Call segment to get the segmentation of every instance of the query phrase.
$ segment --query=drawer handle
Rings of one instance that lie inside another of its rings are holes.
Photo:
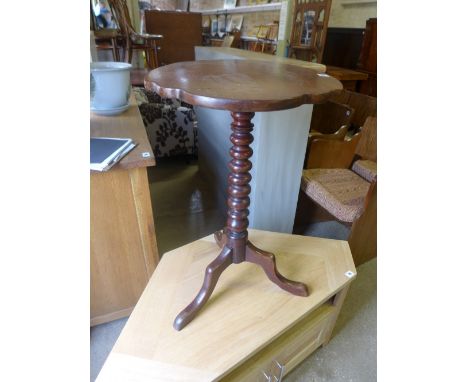
[[[279,377],[274,376],[275,380],[275,382],[281,382],[284,374],[284,365],[281,365],[276,359],[275,362],[277,365],[280,371],[280,373]]]
[[[271,380],[271,376],[267,375],[263,370],[262,372],[263,374],[266,379],[267,382],[272,382]]]
[[[284,374],[284,365],[281,365],[276,359],[275,362],[280,371],[280,372],[279,376],[273,376],[274,380],[272,380],[272,376],[267,374],[265,371],[262,371],[263,375],[266,379],[267,382],[281,382]]]

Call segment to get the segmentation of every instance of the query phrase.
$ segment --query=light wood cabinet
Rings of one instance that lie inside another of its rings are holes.
[[[153,272],[159,259],[154,226],[146,167],[155,165],[155,159],[149,144],[144,126],[134,98],[132,96],[130,109],[118,116],[107,117],[91,114],[91,137],[113,137],[132,138],[138,146],[110,170],[102,173],[92,171],[90,175],[90,230],[91,306],[91,326],[130,315]]]
[[[315,350],[329,341],[349,286],[356,274],[348,242],[253,230],[248,231],[250,240],[263,249],[275,253],[279,270],[284,276],[307,284],[310,294],[307,298],[289,294],[270,282],[260,267],[250,263],[233,264],[224,271],[209,301],[189,325],[178,332],[171,326],[176,315],[194,297],[202,282],[205,268],[220,252],[211,235],[165,254],[153,275],[108,358],[98,378],[97,382],[112,381],[249,381],[260,382],[280,380]]]

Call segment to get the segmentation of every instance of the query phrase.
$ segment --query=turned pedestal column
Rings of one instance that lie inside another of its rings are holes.
[[[228,214],[225,229],[215,233],[215,239],[221,249],[220,254],[206,268],[203,285],[193,301],[175,318],[174,328],[179,331],[190,322],[210,297],[222,272],[231,264],[237,264],[246,261],[260,265],[270,280],[289,293],[300,296],[307,296],[309,292],[305,284],[289,280],[280,274],[276,266],[274,255],[255,247],[248,239],[248,220],[250,200],[250,172],[252,165],[249,159],[252,155],[251,144],[253,140],[251,120],[255,111],[271,111],[293,108],[305,103],[322,103],[334,93],[342,89],[341,83],[332,77],[296,66],[260,61],[238,60],[227,61],[203,61],[178,63],[165,66],[152,71],[145,79],[145,88],[155,91],[164,97],[174,97],[191,104],[210,108],[229,110],[233,120],[231,124],[231,142],[228,184]],[[284,128],[294,128],[292,125]]]

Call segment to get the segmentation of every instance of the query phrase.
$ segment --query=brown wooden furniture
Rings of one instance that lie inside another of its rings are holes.
[[[278,22],[276,22],[271,24],[261,25],[258,28],[256,36],[257,40],[254,43],[252,49],[254,51],[259,51],[263,53],[275,54],[276,50],[276,45],[278,33],[279,26]]]
[[[101,173],[92,171],[90,175],[91,267],[91,325],[107,322],[129,315],[139,298],[159,260],[152,211],[146,167],[155,166],[155,160],[133,94],[129,109],[119,116],[101,116],[91,113],[90,130],[91,137],[119,137],[132,138],[138,145],[109,171]]]
[[[319,139],[311,141],[310,152],[306,169],[326,169],[322,171],[316,171],[304,170],[296,215],[294,233],[301,233],[300,227],[312,220],[324,220],[337,219],[352,227],[348,239],[355,264],[359,265],[377,256],[377,177],[376,172],[377,146],[377,120],[373,117],[369,117],[359,133],[353,136],[352,140],[336,141]],[[338,216],[335,211],[340,213],[346,210],[356,209],[357,213]],[[361,171],[369,169],[370,164],[371,171]],[[339,203],[343,204],[334,208]],[[342,182],[342,188],[338,185]]]
[[[293,57],[309,61],[315,60],[321,63],[326,40],[327,29],[331,5],[331,0],[295,0],[293,13],[292,28],[290,39],[289,57]]]
[[[344,140],[348,131],[348,126],[346,125],[342,125],[335,133],[329,134],[323,134],[319,132],[313,130],[309,132],[308,141],[312,140],[313,139],[320,139],[339,140]]]
[[[339,103],[345,104],[354,109],[354,113],[351,119],[350,124],[350,129],[356,130],[363,126],[369,116],[373,117],[377,117],[377,99],[373,97],[360,93],[354,92],[347,90],[343,90],[342,92],[337,94],[332,97],[332,101]]]
[[[369,77],[366,81],[361,81],[358,91],[365,94],[375,97],[377,97],[377,18],[372,18],[368,20],[367,19],[365,32],[361,50],[357,66],[357,70],[367,73]]]
[[[357,64],[361,49],[364,32],[364,28],[345,28],[329,27],[327,30],[327,37],[322,62],[323,64],[347,69],[356,70]]]
[[[344,139],[348,131],[354,113],[354,109],[344,104],[338,103],[334,101],[329,101],[323,104],[316,105],[313,110],[305,157],[304,168],[307,168],[310,159],[311,145],[312,140],[317,139],[342,140]],[[316,155],[312,155],[312,160],[316,160]]]
[[[222,272],[232,263],[237,264],[245,261],[259,264],[265,271],[269,279],[288,292],[302,296],[308,296],[308,290],[304,284],[286,279],[277,271],[274,255],[255,247],[248,239],[247,229],[250,199],[250,170],[252,165],[249,159],[253,152],[250,146],[253,140],[252,134],[253,126],[251,122],[255,111],[273,111],[294,108],[306,103],[320,103],[342,89],[341,82],[331,77],[323,77],[312,71],[294,66],[262,61],[234,60],[224,61],[203,61],[179,63],[153,70],[145,80],[146,89],[152,90],[165,97],[175,97],[194,105],[216,109],[229,110],[233,119],[231,139],[233,145],[230,151],[232,159],[229,164],[230,172],[228,179],[228,216],[225,229],[215,234],[218,245],[222,248],[219,256],[207,267],[203,285],[198,295],[175,319],[174,328],[179,330],[189,323],[209,298]]]
[[[116,61],[120,61],[119,45],[119,41],[122,37],[119,30],[115,29],[107,28],[99,28],[97,24],[96,17],[93,8],[93,4],[94,3],[90,2],[90,27],[94,34],[95,46],[97,50],[112,50],[113,60]]]
[[[344,241],[333,240],[253,230],[249,230],[249,237],[268,251],[277,253],[278,267],[289,277],[303,280],[313,292],[307,297],[299,297],[286,293],[267,280],[259,268],[252,264],[245,263],[226,269],[209,303],[194,321],[181,332],[174,331],[171,326],[173,317],[192,296],[194,286],[202,282],[204,268],[216,258],[219,250],[212,237],[206,237],[165,254],[154,273],[138,303],[117,340],[98,377],[97,382],[133,381],[137,382],[162,381],[184,382],[189,381],[238,381],[242,382],[279,381],[317,348],[328,343],[348,289],[356,274],[348,244]]]
[[[309,146],[309,150],[306,161],[305,166],[306,169],[311,168],[348,168],[350,165],[354,157],[356,148],[361,138],[361,134],[357,133],[349,140],[344,141],[342,140],[334,140],[319,138],[312,138]]]
[[[161,48],[159,57],[161,65],[184,61],[193,61],[195,58],[194,51],[194,47],[198,45],[202,45],[202,17],[201,13],[167,11],[145,10],[145,19],[146,31],[150,33],[163,35],[164,37],[160,44]]]
[[[221,45],[222,47],[235,48],[240,48],[241,42],[241,32],[237,30],[232,31],[229,35],[225,36]]]
[[[219,47],[223,46],[224,40],[225,39],[217,38],[211,38],[210,41],[210,45],[214,47]]]
[[[362,72],[344,68],[332,66],[327,65],[326,73],[341,81],[345,90],[356,91],[359,87],[361,82],[368,79],[368,74]]]
[[[120,61],[119,44],[118,42],[121,37],[120,32],[114,29],[102,29],[96,30],[94,32],[96,47],[97,50],[112,50],[113,60],[116,61]]]
[[[362,132],[362,137],[358,144],[354,153],[361,159],[369,160],[377,162],[377,117],[368,117],[365,122],[361,130]]]
[[[310,129],[312,131],[324,134],[332,134],[339,130],[343,126],[350,126],[350,124],[354,114],[354,109],[346,104],[340,103],[333,101],[328,101],[328,102],[315,106],[312,115]]]
[[[132,25],[130,16],[126,0],[108,0],[112,11],[116,19],[125,42],[125,61],[131,64],[134,50],[141,50],[145,52],[146,64],[148,68],[153,69],[159,67],[158,56],[158,43],[164,37],[159,34],[137,33]]]
[[[145,76],[149,73],[149,70],[145,68],[132,68],[131,72],[130,73],[130,79],[132,87],[143,87],[144,85],[144,80]]]

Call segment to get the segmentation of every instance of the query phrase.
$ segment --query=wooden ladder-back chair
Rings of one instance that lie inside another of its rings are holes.
[[[315,58],[318,63],[321,63],[325,44],[329,17],[332,0],[295,0],[293,15],[293,24],[290,39],[289,57],[293,57],[312,62]]]
[[[97,22],[93,7],[93,4],[90,0],[90,29],[93,31],[94,37],[95,46],[97,50],[112,50],[113,60],[116,61],[120,61],[118,41],[121,37],[119,30],[107,27],[104,28],[99,26]]]
[[[376,218],[377,212],[377,165],[370,158],[376,158],[376,118],[369,117],[361,131],[348,140],[341,141],[321,139],[314,139],[311,143],[309,159],[302,176],[298,207],[296,214],[296,226],[308,220],[307,215],[316,217],[327,215],[328,221],[330,216],[351,227],[348,240],[356,266],[363,263],[377,256]]]
[[[131,63],[134,50],[141,50],[145,52],[146,66],[150,69],[156,69],[159,65],[157,52],[158,48],[157,42],[164,37],[161,35],[155,35],[143,33],[137,33],[132,25],[129,11],[126,0],[108,0],[109,4],[125,40],[125,61]]]

